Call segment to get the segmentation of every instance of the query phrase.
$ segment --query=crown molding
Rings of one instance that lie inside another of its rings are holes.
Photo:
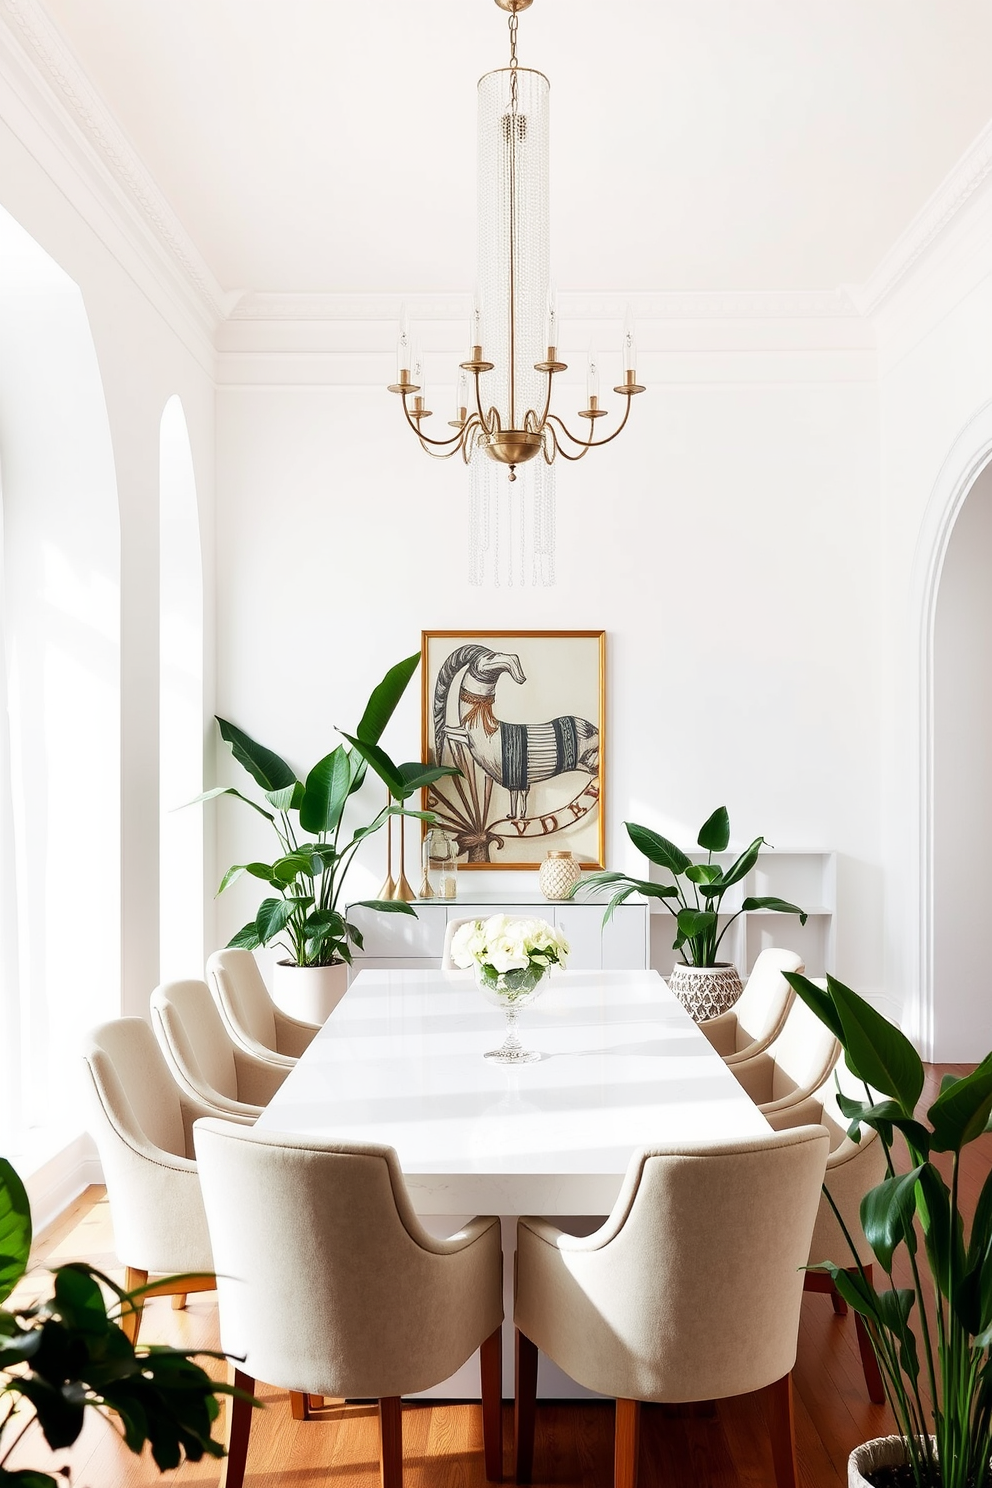
[[[867,317],[874,316],[893,295],[992,175],[992,121],[990,121],[882,259],[865,284],[851,289],[851,296],[859,311]]]
[[[659,292],[625,295],[605,293],[559,293],[560,314],[576,320],[622,320],[629,304],[638,320],[762,320],[860,318],[860,312],[846,288],[823,291]],[[242,296],[229,313],[230,320],[283,322],[300,321],[398,321],[402,307],[416,320],[450,321],[468,319],[471,302],[469,294],[300,294],[254,293]]]
[[[72,164],[105,203],[109,184],[112,192],[112,210],[129,238],[145,251],[154,249],[155,270],[164,269],[171,286],[204,327],[213,333],[239,297],[222,289],[166,199],[78,63],[62,35],[37,0],[0,0],[0,20],[20,53],[22,64],[55,112],[70,145]]]

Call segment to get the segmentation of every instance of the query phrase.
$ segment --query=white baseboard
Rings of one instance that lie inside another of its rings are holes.
[[[88,1185],[103,1183],[103,1175],[95,1145],[88,1133],[80,1133],[30,1171],[19,1170],[30,1200],[33,1231],[37,1234],[54,1221]]]

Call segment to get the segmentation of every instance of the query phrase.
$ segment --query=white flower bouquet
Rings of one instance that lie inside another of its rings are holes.
[[[565,967],[570,949],[568,942],[561,932],[541,919],[517,919],[504,915],[495,915],[485,920],[468,921],[454,934],[451,947],[451,957],[456,966],[473,969],[480,987],[496,992],[507,1002],[522,1001],[532,993],[552,966]]]

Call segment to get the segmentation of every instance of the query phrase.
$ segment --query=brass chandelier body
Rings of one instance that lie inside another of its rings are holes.
[[[478,450],[508,469],[510,481],[516,480],[516,467],[540,456],[550,465],[559,454],[572,462],[615,439],[627,424],[632,397],[645,390],[636,380],[632,326],[625,326],[623,382],[613,389],[626,400],[621,420],[615,431],[597,440],[594,426],[608,411],[599,407],[598,374],[590,361],[586,406],[577,412],[589,425],[588,438],[572,433],[551,407],[554,377],[568,368],[558,357],[555,305],[548,289],[547,200],[547,79],[541,74],[519,67],[516,48],[518,16],[533,0],[494,0],[501,9],[509,12],[510,65],[479,80],[480,204],[479,237],[480,296],[473,317],[472,350],[462,369],[453,435],[439,440],[425,433],[423,423],[433,415],[426,406],[419,370],[405,327],[400,338],[398,379],[388,390],[401,396],[405,417],[426,454],[445,459],[460,453],[467,465]],[[539,375],[536,383],[521,356],[526,339],[541,346],[541,331],[533,332],[536,314],[546,319],[545,357],[529,365]],[[498,343],[499,361],[486,359],[483,339]],[[492,381],[499,383],[499,404],[492,400]]]

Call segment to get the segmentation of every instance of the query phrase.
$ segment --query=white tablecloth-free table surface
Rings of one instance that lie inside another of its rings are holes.
[[[363,970],[258,1121],[258,1127],[334,1140],[385,1143],[396,1149],[416,1209],[433,1234],[451,1234],[472,1214],[502,1216],[507,1323],[504,1341],[504,1394],[512,1395],[512,1282],[516,1216],[528,1213],[573,1217],[564,1227],[588,1232],[613,1206],[632,1152],[641,1145],[761,1134],[768,1125],[698,1028],[655,972],[557,972],[538,1003],[521,1011],[518,1026],[523,1044],[542,1053],[540,1061],[516,1067],[499,1066],[481,1056],[502,1042],[506,1020],[481,994],[468,972]],[[462,1398],[479,1394],[477,1366],[471,1362],[425,1396]],[[542,1357],[538,1390],[546,1397],[589,1395]]]
[[[541,1060],[511,1069],[481,1058],[503,1040],[504,1018],[478,991],[470,973],[364,970],[259,1120],[258,1127],[335,1139],[380,1142],[395,1147],[419,1214],[605,1214],[613,1204],[633,1149],[645,1144],[760,1134],[767,1123],[659,976],[652,972],[556,972],[539,1002],[521,1012],[518,1026],[524,1046],[541,1052]]]

